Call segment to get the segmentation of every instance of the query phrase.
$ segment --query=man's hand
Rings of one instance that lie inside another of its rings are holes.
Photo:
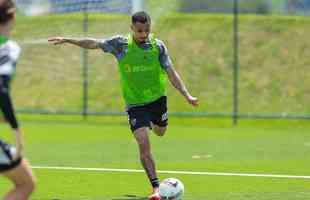
[[[190,104],[196,107],[199,105],[198,98],[194,97],[190,95],[189,94],[186,98],[189,104]]]
[[[52,44],[56,45],[65,43],[66,42],[65,38],[61,37],[51,37],[53,38],[49,38],[48,41],[49,42]]]

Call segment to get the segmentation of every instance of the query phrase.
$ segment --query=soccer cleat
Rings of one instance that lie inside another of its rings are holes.
[[[159,193],[160,192],[155,192],[149,196],[149,200],[161,200]]]

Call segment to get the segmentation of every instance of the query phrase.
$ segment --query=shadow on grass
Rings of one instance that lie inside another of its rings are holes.
[[[74,199],[77,200],[149,200],[147,199],[149,198],[135,195],[126,194],[128,195],[124,195],[120,197],[116,197],[109,199],[111,198],[96,199],[98,198],[94,199],[89,199],[85,198],[81,199]],[[52,198],[50,199],[45,199],[48,200],[75,200],[73,199],[68,199],[56,198]],[[43,199],[31,199],[34,200],[45,200]]]
[[[110,200],[148,200],[148,198],[147,197],[143,197],[134,195],[123,195],[125,196],[118,198],[114,198]]]

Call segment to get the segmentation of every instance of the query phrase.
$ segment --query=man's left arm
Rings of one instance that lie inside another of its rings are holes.
[[[174,87],[183,95],[188,102],[189,103],[194,106],[198,106],[198,98],[192,96],[188,91],[180,76],[174,68],[175,67],[171,66],[166,69],[166,70],[169,80]]]

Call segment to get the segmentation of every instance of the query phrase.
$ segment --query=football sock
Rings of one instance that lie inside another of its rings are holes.
[[[151,183],[153,188],[158,188],[159,186],[159,179],[157,178],[153,178],[152,180],[151,178]]]

